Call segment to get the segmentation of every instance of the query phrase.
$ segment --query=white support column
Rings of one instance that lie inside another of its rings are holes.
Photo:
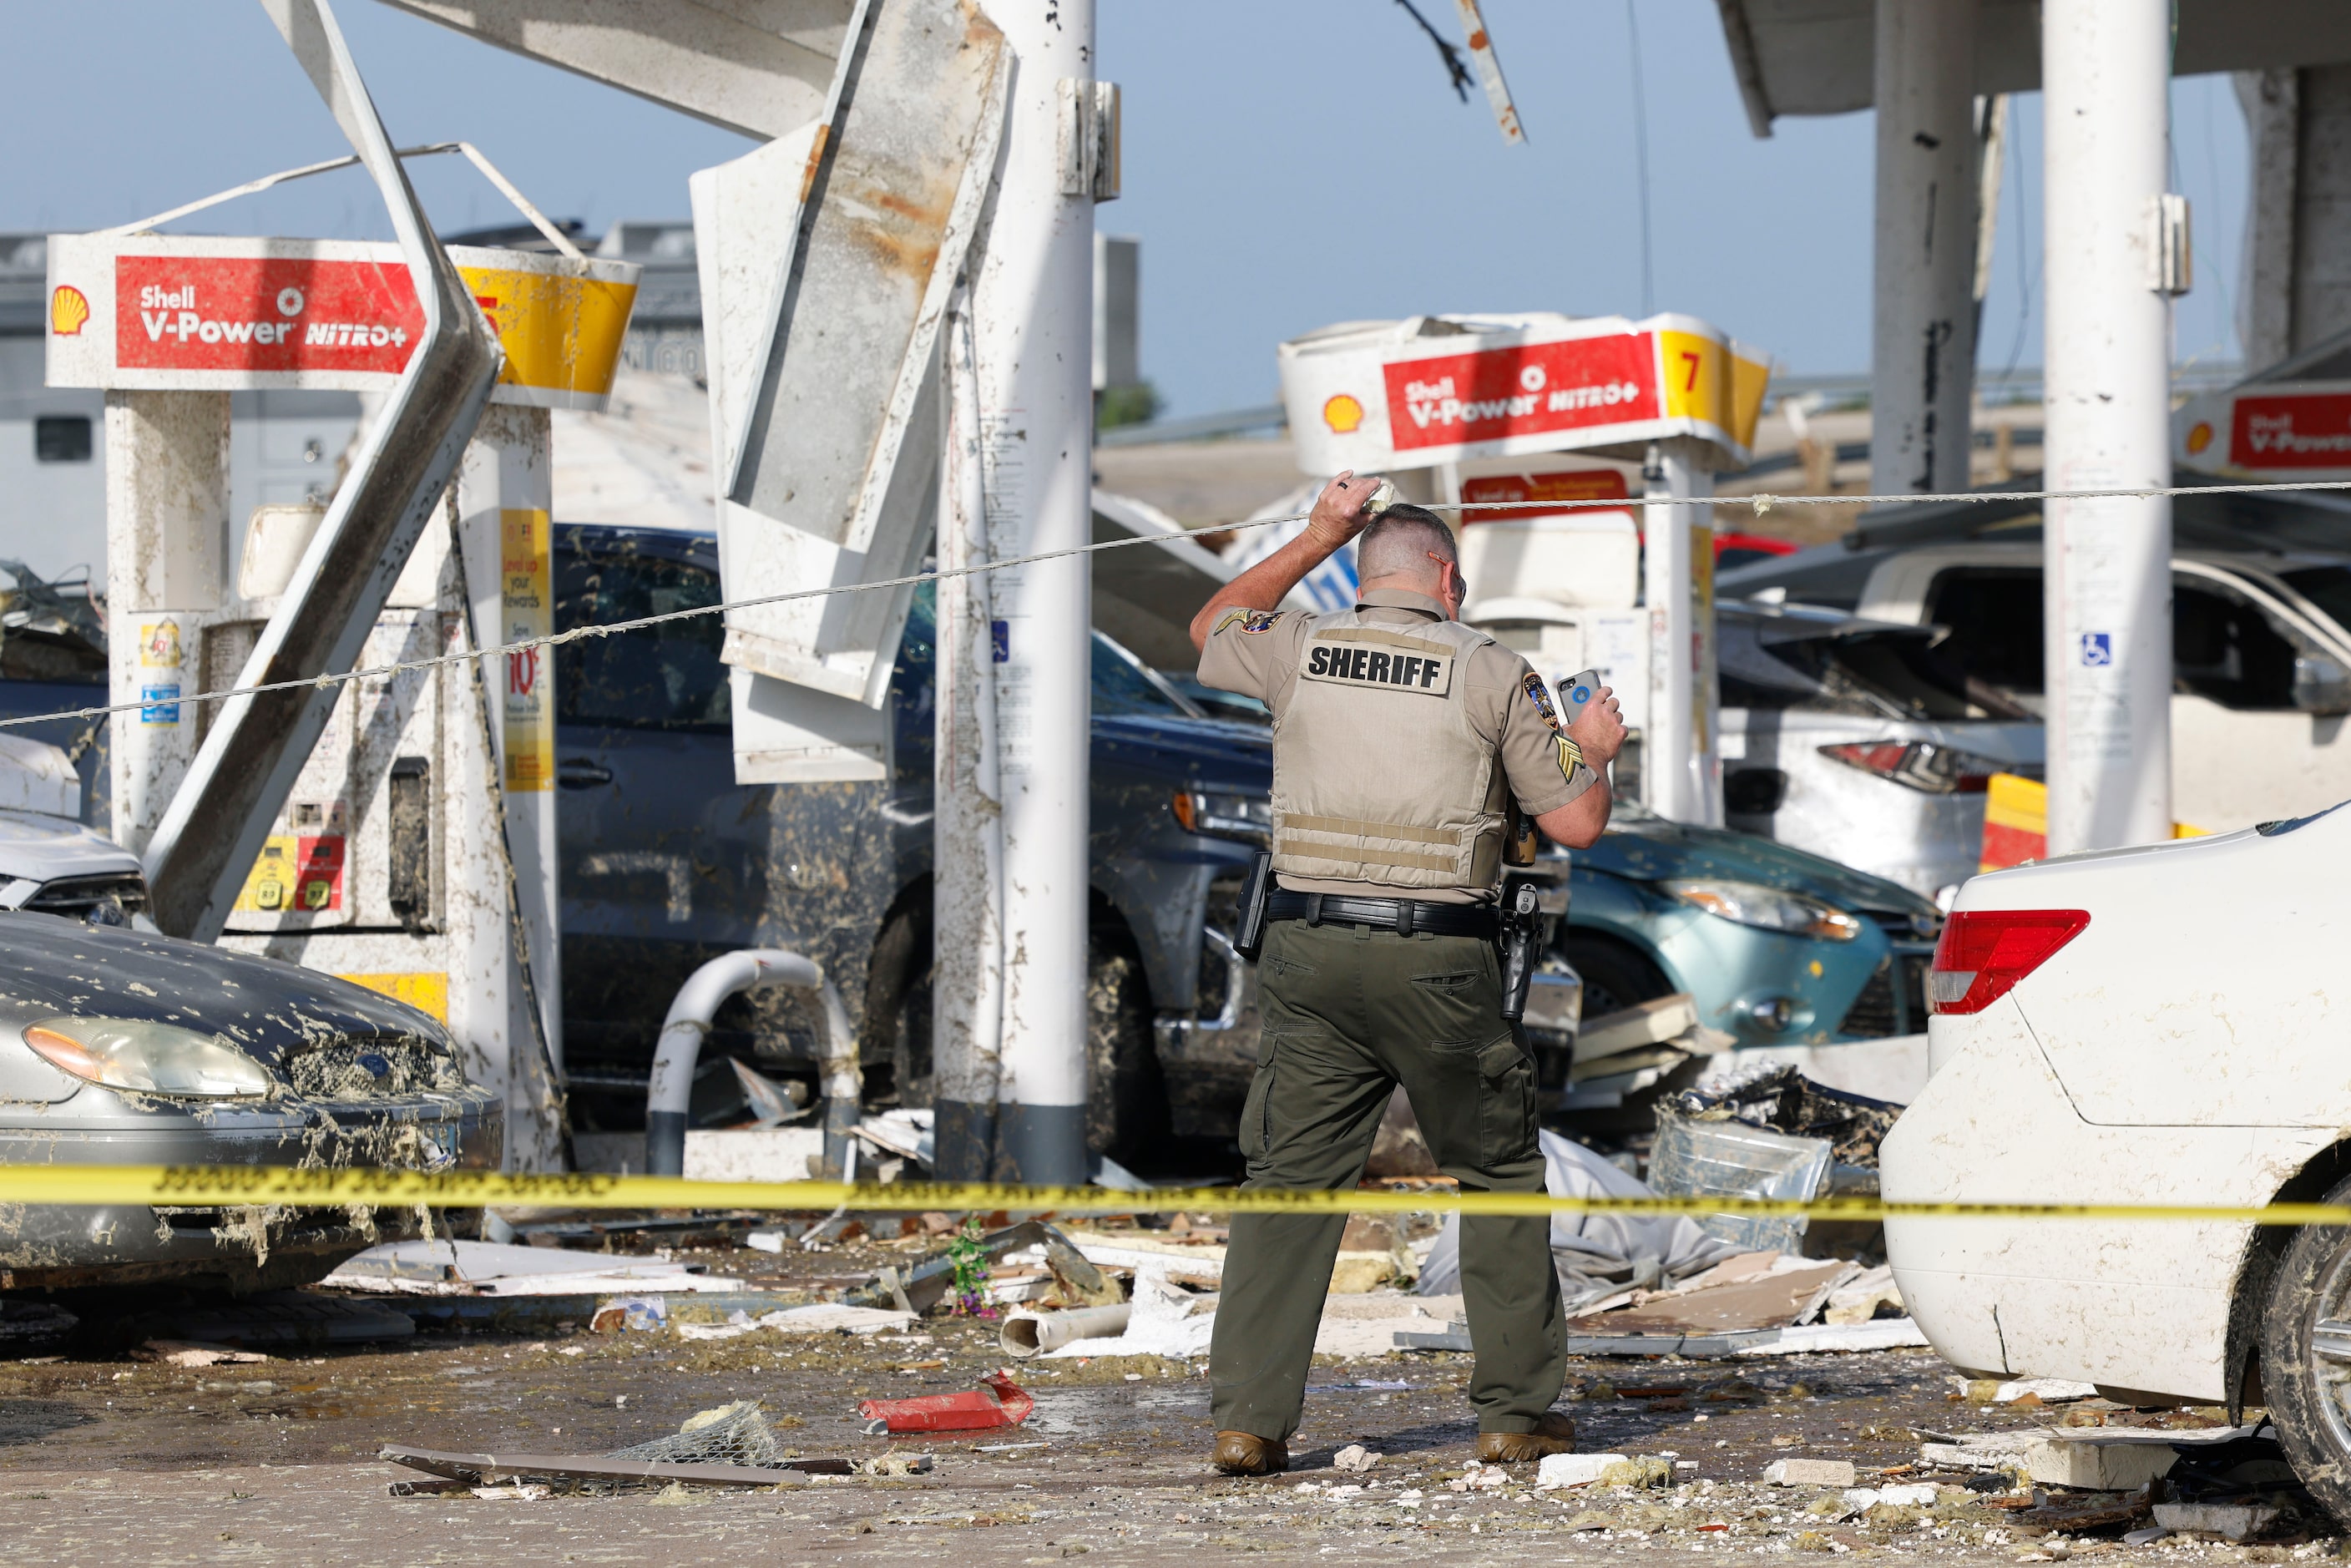
[[[1721,771],[1715,737],[1716,690],[1712,580],[1713,534],[1711,507],[1669,503],[1679,498],[1709,497],[1714,484],[1700,444],[1684,437],[1655,443],[1644,468],[1644,593],[1650,626],[1649,693],[1640,768],[1641,799],[1653,811],[1674,821],[1704,825],[1722,825]]]
[[[507,1169],[560,1169],[561,1144],[548,1063],[562,1063],[553,653],[543,649],[503,657],[480,669],[489,710],[489,758],[483,758],[482,716],[465,671],[448,727],[456,810],[447,819],[459,841],[446,862],[452,946],[450,1021],[466,1045],[486,1059],[490,1081],[506,1091]],[[492,404],[466,450],[455,485],[470,623],[485,646],[552,632],[550,418],[544,409]],[[528,985],[525,984],[517,946],[528,951]]]
[[[1063,179],[1064,151],[1083,140],[1063,119],[1091,100],[1094,65],[1094,0],[989,0],[987,7],[1017,57],[999,184],[972,295],[988,546],[995,558],[1082,546],[1091,537],[1092,197],[1091,182]],[[1090,625],[1090,562],[1082,555],[992,575],[988,591],[1006,641],[994,668],[1002,804],[1005,986],[995,1166],[1007,1179],[1081,1184],[1086,1178]]]
[[[118,391],[104,395],[110,700],[148,705],[110,717],[112,835],[121,846],[141,855],[195,754],[201,719],[194,706],[179,700],[202,689],[204,632],[222,604],[227,558],[230,398],[227,392]]]
[[[2167,9],[2135,0],[2045,0],[2043,41],[2045,141],[2046,470],[2053,489],[2147,486],[2168,484],[2168,300],[2155,289],[2156,205],[2166,187],[2169,26]],[[2055,853],[2156,841],[2171,834],[2169,709],[2171,680],[2170,505],[2160,498],[2057,501],[2047,506],[2045,594],[2050,852]]]
[[[987,1179],[993,1166],[1003,1018],[1004,952],[1002,935],[1003,816],[996,758],[992,611],[989,574],[942,578],[936,598],[933,925],[933,1046],[935,1170],[944,1180]],[[938,569],[951,573],[987,559],[987,516],[982,476],[979,413],[967,298],[947,322],[946,337],[946,428],[936,538]]]
[[[1978,232],[1973,80],[1978,0],[1877,0],[1875,37],[1876,174],[1871,486],[1874,494],[1959,490],[1968,483],[1975,331],[1973,289]]]

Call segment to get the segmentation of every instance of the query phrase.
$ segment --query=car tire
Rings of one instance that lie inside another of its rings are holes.
[[[1090,941],[1088,1002],[1089,1087],[1086,1127],[1088,1152],[1130,1166],[1148,1157],[1166,1136],[1170,1120],[1167,1095],[1154,1041],[1149,990],[1141,961],[1130,951],[1097,932]]]
[[[1671,994],[1674,988],[1656,965],[1631,946],[1614,938],[1570,933],[1561,944],[1561,953],[1583,981],[1583,1017],[1589,1020]]]
[[[2262,1395],[2289,1461],[2301,1480],[2338,1521],[2351,1521],[2351,1227],[2313,1227],[2297,1232],[2273,1272],[2260,1333],[2260,1376]],[[2321,1201],[2330,1204],[2351,1203],[2351,1179],[2336,1185]]]
[[[935,1097],[931,1033],[934,965],[929,923],[914,911],[906,909],[890,920],[877,937],[869,968],[861,1058],[868,1063],[889,1063],[898,1106],[905,1108],[930,1108]]]

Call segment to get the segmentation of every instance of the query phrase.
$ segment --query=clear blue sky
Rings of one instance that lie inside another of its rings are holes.
[[[1504,146],[1480,98],[1458,103],[1424,35],[1392,0],[1099,0],[1101,70],[1125,90],[1125,198],[1099,209],[1102,228],[1144,239],[1144,364],[1177,414],[1271,400],[1277,340],[1332,320],[1450,310],[1549,308],[1581,314],[1639,311],[1643,287],[1627,0],[1485,0],[1485,11],[1530,136],[1526,146]],[[0,177],[0,229],[82,228],[123,222],[270,171],[346,151],[332,123],[251,0],[84,0],[13,8],[0,95],[0,134],[13,153]],[[1868,361],[1870,117],[1782,120],[1768,141],[1749,135],[1711,0],[1637,0],[1646,70],[1656,306],[1705,316],[1803,372],[1862,370]],[[747,149],[743,139],[360,0],[337,5],[395,139],[475,141],[546,210],[601,227],[619,217],[684,217],[687,173]],[[2198,287],[2179,306],[2179,358],[2232,357],[2245,170],[2243,122],[2225,78],[2176,84],[2174,180],[2194,203]],[[2022,98],[1982,353],[1986,366],[2039,362],[2039,102]],[[185,229],[386,236],[372,190],[344,172],[205,214]],[[505,204],[468,169],[418,164],[418,187],[444,228],[505,221]],[[1420,8],[1449,37],[1458,30],[1451,5],[1423,0]]]

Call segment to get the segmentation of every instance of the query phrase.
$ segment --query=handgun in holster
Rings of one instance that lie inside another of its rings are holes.
[[[1508,816],[1503,858],[1505,869],[1499,905],[1499,955],[1502,991],[1501,1018],[1513,1025],[1522,1020],[1533,977],[1544,947],[1546,920],[1541,912],[1537,880],[1519,871],[1535,864],[1540,855],[1540,838],[1534,823],[1512,805]]]
[[[1253,964],[1259,960],[1264,938],[1268,898],[1274,883],[1271,852],[1262,849],[1256,853],[1239,895],[1233,946],[1243,959]]]

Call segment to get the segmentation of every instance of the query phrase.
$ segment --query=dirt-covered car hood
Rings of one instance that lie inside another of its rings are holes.
[[[47,915],[0,912],[0,1039],[28,1023],[57,1016],[100,1017],[158,1021],[220,1035],[274,1070],[288,1056],[333,1040],[406,1041],[437,1052],[450,1051],[449,1037],[437,1020],[412,1007],[335,977],[290,964],[124,928],[93,926]]]
[[[1719,878],[1748,882],[1818,897],[1840,905],[1901,915],[1938,929],[1941,921],[1936,905],[1903,886],[1804,851],[1744,832],[1675,822],[1643,812],[1624,812],[1593,848],[1573,852],[1577,869],[1602,872],[1642,883],[1681,878]]]

